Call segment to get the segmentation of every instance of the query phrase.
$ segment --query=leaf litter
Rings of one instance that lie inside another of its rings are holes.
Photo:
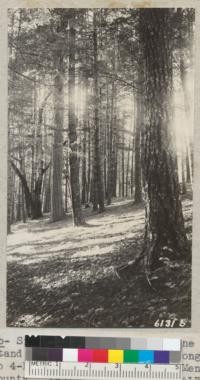
[[[142,265],[125,278],[121,278],[116,275],[115,268],[133,261],[142,252],[144,223],[144,208],[142,204],[135,206],[131,200],[113,203],[104,214],[95,214],[90,210],[86,211],[87,227],[72,228],[70,216],[59,222],[50,225],[48,215],[37,221],[29,221],[25,224],[17,223],[14,227],[12,235],[8,236],[8,262],[7,325],[18,327],[153,327],[157,319],[185,319],[188,327],[190,326],[191,278],[191,266],[182,261],[176,262],[172,260],[163,267],[150,274],[155,290],[149,288]],[[188,235],[191,238],[192,200],[185,199],[184,205]]]

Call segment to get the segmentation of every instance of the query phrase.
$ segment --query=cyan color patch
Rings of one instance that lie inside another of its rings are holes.
[[[138,363],[154,363],[154,351],[146,350],[142,350],[138,352],[140,353],[139,354]]]

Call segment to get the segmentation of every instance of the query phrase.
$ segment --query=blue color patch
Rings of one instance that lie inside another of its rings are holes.
[[[139,358],[138,363],[154,363],[154,351],[148,350],[144,350],[142,351],[143,350],[139,351]]]
[[[169,351],[155,351],[154,354],[154,363],[163,364],[169,364]]]

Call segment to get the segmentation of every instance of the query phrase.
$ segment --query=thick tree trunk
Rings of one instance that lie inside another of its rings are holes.
[[[68,103],[69,107],[68,116],[69,140],[69,144],[70,152],[69,156],[70,174],[71,193],[72,199],[72,210],[73,222],[76,226],[84,224],[84,219],[82,214],[81,205],[80,193],[79,172],[79,168],[78,147],[76,126],[75,105],[75,30],[72,24],[70,24],[69,33],[69,44],[70,48],[69,53],[69,68],[68,91]],[[69,21],[72,23],[73,20]]]
[[[100,127],[99,112],[100,104],[99,91],[98,68],[98,56],[97,33],[97,17],[96,10],[94,10],[93,15],[93,42],[94,64],[94,146],[93,169],[93,208],[95,211],[98,207],[99,212],[103,212],[105,208],[104,207],[104,188],[102,166],[102,161],[100,143]]]
[[[26,179],[26,175],[21,173],[21,172],[17,167],[13,161],[10,162],[12,167],[19,178],[24,189],[25,202],[26,204],[27,214],[30,218],[31,214],[31,205],[32,199],[28,184]]]
[[[177,170],[177,161],[174,140],[174,136],[171,126],[171,120],[172,110],[171,106],[172,90],[172,42],[173,37],[170,38],[170,21],[171,9],[155,9],[141,10],[140,17],[140,34],[144,57],[145,67],[145,114],[144,139],[142,156],[145,191],[146,198],[145,215],[145,250],[147,257],[147,266],[152,269],[160,265],[160,258],[169,256],[173,259],[183,258],[185,253],[187,252],[188,244],[185,232]]]
[[[31,213],[32,219],[37,219],[42,217],[42,208],[41,193],[42,189],[43,173],[43,166],[42,168],[41,166],[39,175],[36,181],[34,191],[32,195],[31,202]]]
[[[51,220],[54,222],[63,219],[64,215],[63,204],[62,179],[63,163],[63,129],[64,107],[64,80],[62,70],[60,70],[55,77],[54,82],[54,104],[55,122],[54,139],[53,143],[52,162],[52,175],[51,198]]]
[[[187,69],[186,67],[185,58],[183,52],[183,50],[181,50],[180,63],[180,76],[183,92],[184,98],[185,116],[188,124],[189,122],[190,124],[190,115],[191,111],[190,108],[190,103],[188,95],[188,90],[186,84]],[[190,142],[185,130],[183,132],[185,141],[186,149],[186,165],[187,175],[186,180],[188,183],[192,183],[193,181],[192,167],[191,160]]]

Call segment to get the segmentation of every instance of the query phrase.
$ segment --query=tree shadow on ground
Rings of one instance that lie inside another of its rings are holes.
[[[113,250],[113,242],[101,240],[101,244],[112,248],[111,252],[102,254],[84,255],[84,250],[80,251],[79,257],[73,257],[78,248],[60,251],[54,255],[49,254],[47,250],[42,261],[37,261],[25,264],[20,261],[8,262],[7,301],[7,326],[24,327],[148,327],[153,327],[157,319],[169,319],[186,320],[186,327],[190,327],[191,281],[190,265],[182,261],[171,263],[172,268],[167,271],[165,267],[153,275],[159,279],[156,289],[149,287],[142,262],[135,270],[128,273],[126,278],[120,278],[116,273],[116,268],[121,265],[125,265],[140,255],[143,245],[143,229],[141,224],[137,233],[130,238],[123,241],[118,239]],[[191,226],[191,215],[187,214],[188,222]],[[108,231],[107,236],[112,237],[112,232]],[[36,260],[39,260],[39,251],[37,251]],[[136,218],[140,219],[138,213]],[[35,245],[39,247],[40,242]],[[97,245],[92,243],[91,247]]]

